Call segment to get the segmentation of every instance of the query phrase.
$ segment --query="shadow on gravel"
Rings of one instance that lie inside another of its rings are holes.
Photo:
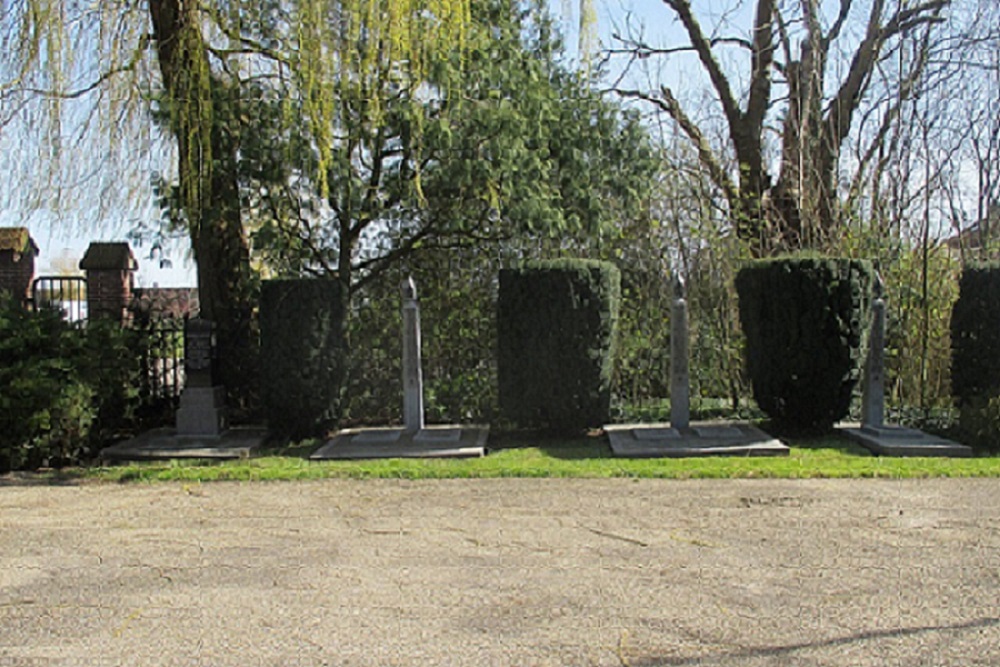
[[[628,664],[632,667],[669,667],[691,665],[704,665],[708,660],[715,664],[728,664],[730,660],[737,661],[754,658],[776,658],[792,656],[797,652],[806,650],[839,647],[869,641],[904,638],[938,632],[950,632],[982,629],[1000,626],[1000,618],[982,618],[949,625],[925,626],[863,632],[848,636],[810,642],[776,646],[749,647],[741,650],[716,654],[685,657],[655,658],[630,658]]]

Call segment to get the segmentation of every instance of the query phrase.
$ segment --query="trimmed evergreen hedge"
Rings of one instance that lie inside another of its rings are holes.
[[[951,323],[952,358],[952,394],[960,411],[960,430],[962,441],[980,450],[994,452],[1000,450],[1000,262],[964,267],[959,284],[959,297],[953,307]]]
[[[848,414],[853,390],[860,375],[862,339],[865,335],[867,306],[874,273],[870,261],[829,258],[780,258],[755,262],[743,268],[736,277],[741,322],[746,338],[746,363],[757,404],[779,425],[802,430],[819,430],[828,428]]]
[[[621,297],[620,272],[612,263],[571,259],[529,262],[500,272],[498,311],[498,370],[500,411],[505,418],[521,426],[571,432],[602,425],[610,420],[611,378]]]
[[[262,397],[264,413],[272,431],[295,438],[319,435],[336,426],[340,411],[340,396],[346,363],[345,312],[347,301],[340,284],[336,280],[313,279],[268,280],[262,284],[260,310]]]
[[[964,268],[960,278],[958,299],[953,307],[951,323],[952,351],[952,394],[960,405],[974,399],[1000,396],[1000,263],[991,263]]]

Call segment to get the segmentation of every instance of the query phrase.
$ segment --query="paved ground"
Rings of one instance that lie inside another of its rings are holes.
[[[770,665],[992,665],[1000,663],[1000,481],[691,481],[486,480],[421,482],[330,481],[310,483],[46,487],[0,484],[0,667],[38,665],[379,665],[541,666]]]

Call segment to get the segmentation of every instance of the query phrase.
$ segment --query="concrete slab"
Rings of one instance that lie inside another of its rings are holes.
[[[243,427],[228,429],[219,436],[202,436],[178,435],[176,428],[164,428],[148,431],[138,436],[102,450],[99,456],[105,460],[146,460],[188,458],[234,459],[247,458],[254,455],[266,438],[267,431],[261,428]]]
[[[972,448],[940,437],[925,433],[920,430],[893,425],[876,427],[872,426],[850,425],[839,429],[845,434],[876,455],[904,457],[970,457],[974,454]]]
[[[371,428],[347,429],[339,432],[311,455],[310,460],[342,460],[351,459],[475,457],[485,456],[489,427],[476,425],[436,425],[426,427],[415,432],[408,432],[402,428]]]
[[[751,424],[722,422],[724,423],[694,423],[688,428],[673,429],[667,424],[644,424],[606,425],[604,429],[608,436],[613,453],[617,456],[635,458],[725,456],[787,456],[790,448]]]

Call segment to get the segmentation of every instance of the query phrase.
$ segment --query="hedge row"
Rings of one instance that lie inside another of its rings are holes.
[[[336,425],[339,416],[346,355],[345,318],[346,296],[340,283],[335,280],[310,279],[266,280],[261,289],[260,317],[262,399],[265,417],[273,431],[297,438],[320,434]]]
[[[501,415],[515,424],[558,431],[572,431],[603,425],[610,420],[611,381],[621,297],[620,273],[612,263],[589,260],[556,260],[530,263],[500,272],[498,307],[498,372]]]
[[[952,349],[952,393],[960,410],[960,424],[963,440],[981,449],[994,450],[1000,449],[1000,262],[966,267],[961,274],[958,299],[953,307],[951,325]]]
[[[796,429],[815,430],[828,428],[848,414],[852,395],[861,370],[861,346],[865,330],[868,297],[873,277],[873,266],[866,260],[791,258],[755,262],[741,270],[736,279],[741,323],[746,337],[746,363],[757,404],[779,425]]]
[[[613,264],[589,260],[529,262],[500,272],[497,312],[498,378],[501,417],[513,425],[566,432],[598,427],[610,420],[611,382],[621,298],[620,272]],[[753,263],[739,273],[736,283],[740,298],[740,314],[747,340],[746,359],[757,403],[778,424],[803,429],[823,429],[846,416],[859,375],[868,296],[874,274],[870,262],[845,259],[781,259]],[[337,423],[344,355],[344,300],[335,281],[304,280],[267,282],[262,294],[261,326],[266,412],[273,429],[295,436],[314,434]]]

